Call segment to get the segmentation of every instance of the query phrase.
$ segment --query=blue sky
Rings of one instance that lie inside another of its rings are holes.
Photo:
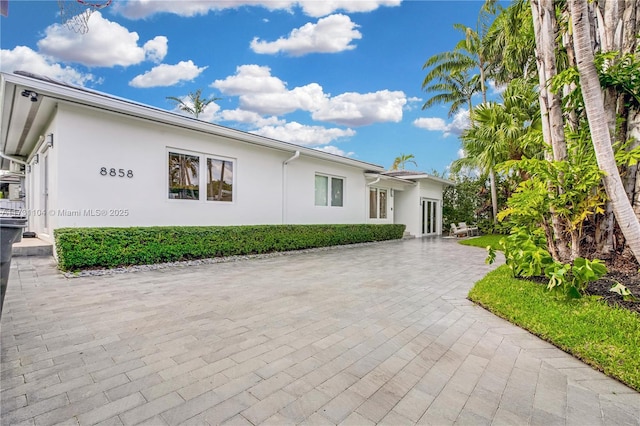
[[[420,87],[425,73],[421,66],[430,55],[451,49],[462,36],[452,25],[459,22],[475,28],[482,1],[332,0],[323,1],[259,0],[216,1],[116,0],[107,8],[90,16],[88,34],[77,34],[61,24],[57,1],[9,1],[9,16],[0,18],[0,68],[5,72],[25,70],[167,110],[175,109],[166,96],[184,97],[200,88],[204,96],[222,98],[211,105],[200,118],[211,122],[389,167],[395,157],[403,153],[415,155],[419,170],[444,172],[452,160],[458,158],[460,146],[457,135],[467,122],[465,111],[452,118],[447,118],[448,106],[420,109],[427,97]]]

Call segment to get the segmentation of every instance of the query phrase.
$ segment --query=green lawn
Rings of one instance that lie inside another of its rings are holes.
[[[640,316],[627,310],[614,308],[593,298],[584,298],[569,302],[558,299],[548,293],[545,286],[530,281],[513,278],[509,268],[505,264],[487,275],[475,285],[469,294],[469,299],[479,304],[501,317],[527,330],[573,355],[590,365],[640,391]],[[474,241],[465,239],[464,243]]]
[[[500,249],[498,243],[501,238],[505,237],[505,235],[501,235],[497,234],[498,235],[485,235],[462,240],[458,243],[465,245],[478,247],[485,248],[488,246],[490,246],[496,250]]]

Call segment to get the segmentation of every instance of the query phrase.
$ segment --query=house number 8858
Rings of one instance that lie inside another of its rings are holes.
[[[100,170],[100,175],[105,176],[118,177],[122,177],[133,178],[133,171],[131,170],[120,169],[101,167]]]

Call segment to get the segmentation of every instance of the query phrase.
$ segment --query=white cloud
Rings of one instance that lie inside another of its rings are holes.
[[[343,10],[350,13],[361,12],[370,12],[382,6],[399,6],[402,0],[268,0],[193,0],[187,1],[165,0],[128,0],[130,1],[114,2],[113,9],[128,18],[133,19],[145,18],[158,13],[170,13],[186,17],[190,17],[198,15],[204,15],[212,11],[217,11],[227,9],[235,9],[248,6],[257,6],[272,10],[279,10],[292,11],[295,6],[299,6],[306,15],[314,17],[320,17],[328,15],[338,10]]]
[[[243,65],[236,68],[236,74],[223,80],[216,80],[210,86],[219,89],[222,93],[232,95],[242,95],[262,93],[276,93],[286,91],[286,86],[279,78],[271,76],[270,68],[265,66],[251,65]]]
[[[89,22],[92,30],[85,34],[78,34],[59,24],[55,24],[46,28],[45,37],[38,42],[38,47],[41,52],[67,62],[74,62],[89,66],[95,66],[112,67],[117,65],[128,66],[140,63],[147,58],[156,61],[162,60],[167,50],[167,37],[159,36],[141,46],[138,45],[139,35],[135,32],[131,32],[119,24],[103,18],[100,12],[96,11],[92,15]]]
[[[466,157],[466,153],[464,149],[463,148],[459,148],[457,152],[457,155],[459,159],[464,158]]]
[[[190,60],[188,61],[182,61],[175,65],[162,64],[155,67],[143,74],[137,76],[130,81],[129,85],[139,88],[162,87],[171,86],[183,81],[191,81],[200,75],[207,67],[198,67]]]
[[[418,97],[409,97],[411,98],[407,98],[407,102],[404,108],[405,110],[410,111],[411,111],[417,108],[421,107],[422,103],[423,103],[423,99]]]
[[[168,41],[167,37],[163,36],[156,36],[155,38],[146,42],[143,47],[146,55],[146,59],[157,63],[162,61],[165,57],[167,53],[168,49]]]
[[[506,90],[507,86],[508,85],[497,85],[495,81],[493,80],[489,80],[488,83],[490,90],[490,94],[493,95],[501,95]]]
[[[99,83],[92,74],[82,73],[68,66],[63,66],[57,63],[53,62],[51,58],[42,55],[25,46],[18,46],[11,50],[0,49],[0,70],[9,73],[20,70],[26,71],[68,83],[83,86],[89,82]]]
[[[236,74],[223,80],[216,80],[211,86],[216,88],[224,94],[239,96],[240,109],[267,115],[282,115],[298,110],[310,112],[315,120],[326,121],[351,126],[360,126],[380,122],[399,122],[403,115],[403,107],[406,103],[406,97],[403,92],[386,90],[370,93],[346,93],[332,97],[324,93],[323,88],[315,82],[288,90],[285,82],[271,75],[271,68],[255,65],[244,65],[237,68]]]
[[[185,17],[191,17],[199,15],[205,15],[211,11],[217,11],[227,9],[235,9],[245,6],[260,6],[270,10],[291,10],[297,1],[287,0],[193,0],[186,1],[182,0],[178,1],[174,0],[128,0],[130,1],[114,2],[114,10],[128,18],[133,19],[145,18],[158,13],[169,13]]]
[[[266,126],[254,131],[249,132],[274,139],[305,146],[310,146],[327,144],[337,139],[347,137],[353,136],[356,132],[350,129],[327,128],[320,126],[311,126],[305,125],[295,122],[290,122],[284,125],[274,126]]]
[[[238,109],[226,110],[220,112],[219,117],[221,121],[231,121],[251,125],[255,127],[276,126],[284,125],[287,121],[279,119],[275,116],[268,117],[264,117],[255,112]]]
[[[454,118],[448,130],[452,134],[458,135],[462,134],[462,132],[470,127],[469,111],[464,109],[460,109],[454,116]]]
[[[310,111],[320,104],[324,102],[326,97],[321,86],[315,83],[295,88],[290,91],[243,95],[240,96],[240,105],[242,109],[254,111],[263,114],[276,115],[280,115],[292,112],[298,110]]]
[[[354,155],[356,153],[352,152],[346,152],[334,146],[328,145],[327,146],[321,147],[317,147],[313,148],[313,149],[324,152],[345,157],[350,157]]]
[[[315,17],[325,16],[338,10],[343,10],[349,13],[360,12],[369,12],[375,10],[381,6],[399,6],[402,0],[325,0],[321,1],[315,0],[300,0],[299,4],[307,15]]]
[[[443,131],[447,130],[448,125],[446,123],[443,119],[434,117],[427,117],[425,118],[419,118],[414,120],[413,124],[417,127],[425,129],[431,131]]]
[[[435,117],[419,118],[413,121],[414,126],[425,129],[429,131],[439,131],[443,132],[443,137],[447,137],[452,134],[458,136],[469,127],[469,111],[462,109],[456,113],[452,122],[447,124],[443,119]]]
[[[356,126],[360,126],[367,125],[378,122],[397,122],[401,121],[403,114],[403,107],[406,102],[406,97],[404,93],[400,91],[396,91],[383,90],[377,92],[364,94],[356,93],[345,93],[331,98],[317,110],[312,112],[312,117],[317,120],[326,121],[342,124]]]
[[[346,15],[336,14],[320,19],[316,24],[308,23],[291,31],[288,37],[282,37],[273,42],[261,41],[256,37],[250,44],[251,49],[256,53],[267,54],[274,54],[280,52],[288,53],[293,56],[302,56],[311,53],[333,53],[356,49],[356,45],[351,44],[353,40],[362,39],[362,34],[355,28],[359,27]]]

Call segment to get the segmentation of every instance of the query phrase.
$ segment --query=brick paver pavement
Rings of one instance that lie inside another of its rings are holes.
[[[640,425],[640,395],[532,335],[496,317],[464,299],[471,286],[488,271],[483,250],[462,246],[448,239],[415,239],[225,263],[104,276],[67,279],[57,272],[51,258],[14,258],[2,322],[1,395],[2,425],[78,425],[325,424],[368,425],[453,424]]]

